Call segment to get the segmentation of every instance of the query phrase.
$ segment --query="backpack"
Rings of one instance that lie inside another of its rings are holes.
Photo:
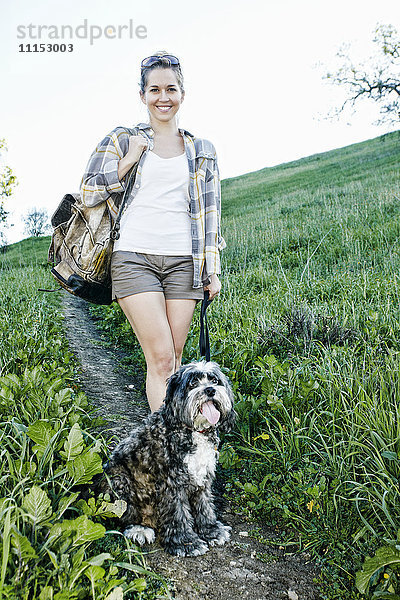
[[[119,238],[120,219],[124,208],[132,190],[138,164],[136,162],[126,178],[127,184],[121,201],[120,195],[114,194],[117,205],[120,201],[119,212],[114,222],[107,201],[91,207],[85,206],[82,202],[79,194],[66,194],[61,201],[51,219],[51,223],[54,229],[48,254],[48,261],[52,264],[51,273],[60,286],[72,294],[92,303],[97,304],[111,304],[112,300],[110,267],[114,241]]]

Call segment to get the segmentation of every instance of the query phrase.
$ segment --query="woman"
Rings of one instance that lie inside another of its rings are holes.
[[[132,167],[138,162],[134,187],[121,218],[119,239],[115,242],[111,267],[113,294],[129,321],[143,350],[147,365],[146,391],[151,411],[157,410],[163,402],[167,379],[180,367],[183,350],[196,304],[208,289],[210,300],[219,294],[221,286],[218,276],[220,269],[219,251],[226,246],[220,232],[220,184],[216,153],[213,145],[208,140],[197,138],[177,125],[177,114],[185,95],[181,67],[177,58],[164,52],[160,52],[143,60],[141,66],[140,99],[147,107],[150,123],[141,123],[134,128],[133,135],[124,127],[117,127],[98,144],[90,159],[81,183],[81,199],[89,207],[106,200],[115,216]]]

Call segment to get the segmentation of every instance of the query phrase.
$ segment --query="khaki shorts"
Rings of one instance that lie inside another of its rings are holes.
[[[111,267],[112,289],[112,299],[121,298],[138,293],[154,291],[163,292],[166,299],[194,299],[198,301],[203,299],[204,295],[203,287],[193,288],[193,256],[169,256],[148,254],[126,251],[116,251],[112,253]]]

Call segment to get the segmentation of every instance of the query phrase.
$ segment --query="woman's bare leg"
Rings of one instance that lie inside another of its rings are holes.
[[[170,299],[166,301],[166,312],[172,335],[174,345],[175,359],[175,372],[181,365],[182,354],[196,305],[196,301],[189,299]]]
[[[166,302],[163,292],[145,292],[128,296],[117,300],[128,319],[144,353],[147,365],[146,384],[146,392],[151,411],[156,411],[161,405],[165,396],[166,380],[174,373],[175,363],[174,343],[166,312]]]
[[[165,300],[163,292],[143,292],[117,300],[128,319],[143,350],[147,364],[146,385],[146,393],[152,413],[159,408],[164,400],[167,380],[180,366],[183,350],[196,304],[196,300],[184,299],[175,299]]]

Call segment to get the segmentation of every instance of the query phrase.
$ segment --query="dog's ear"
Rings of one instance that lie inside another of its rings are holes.
[[[181,381],[183,369],[181,366],[173,375],[168,378],[167,382],[166,395],[166,400],[167,398],[171,398],[173,397],[175,392],[179,386]]]
[[[183,366],[167,380],[166,397],[165,395],[164,403],[162,408],[163,412],[164,421],[168,427],[172,427],[175,422],[176,424],[176,403],[174,398],[177,393],[181,383],[183,370]]]

